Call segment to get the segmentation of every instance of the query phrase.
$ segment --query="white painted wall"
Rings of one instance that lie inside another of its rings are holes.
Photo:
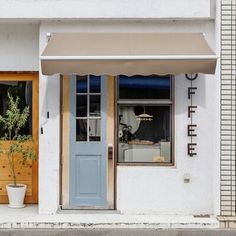
[[[59,205],[59,184],[60,175],[59,171],[60,147],[60,105],[59,103],[60,99],[60,95],[59,76],[54,75],[49,79],[45,76],[40,76],[39,87],[39,121],[40,131],[43,127],[43,134],[39,133],[39,213],[46,214],[51,214],[56,213]],[[49,119],[47,119],[47,112],[49,112]]]
[[[58,209],[60,196],[59,187],[60,189],[60,175],[59,171],[60,163],[60,99],[60,76],[56,75],[49,77],[41,75],[39,82],[39,130],[43,129],[43,135],[40,131],[39,138],[39,209],[39,213],[44,214],[55,214]],[[40,36],[39,34],[40,47],[39,49],[40,55],[47,44],[47,37],[42,33],[42,29],[40,27]],[[47,117],[47,112],[49,112],[49,120]],[[39,61],[39,54],[38,59]]]
[[[198,155],[196,158],[191,158],[186,155],[186,145],[189,140],[186,135],[188,122],[187,113],[187,106],[189,102],[187,99],[187,87],[190,83],[182,76],[176,76],[175,93],[175,148],[176,167],[118,167],[117,172],[117,208],[123,213],[148,213],[171,214],[218,214],[219,205],[214,194],[218,192],[218,186],[215,182],[215,177],[219,172],[218,166],[219,160],[219,150],[214,145],[219,143],[219,107],[218,103],[220,94],[219,86],[220,84],[219,73],[215,76],[207,76],[201,75],[196,82],[198,89],[197,93],[194,97],[194,103],[199,106],[194,119],[198,125],[197,133]],[[59,197],[59,152],[60,148],[59,135],[59,124],[60,120],[59,103],[59,78],[53,78],[48,79],[41,75],[40,82],[40,127],[44,122],[44,134],[40,136],[40,158],[39,163],[40,185],[39,194],[40,194],[39,213],[55,214],[58,207]],[[45,22],[40,25],[40,53],[46,45],[46,32],[110,32],[201,32],[205,33],[207,39],[213,48],[215,48],[215,28],[213,21],[165,21],[159,22],[155,21],[143,22],[118,21],[102,22],[89,21],[91,22],[50,23]],[[183,173],[189,173],[192,181],[188,184],[183,183]],[[50,111],[51,117],[48,122],[46,119],[46,111]]]
[[[39,26],[36,24],[25,23],[25,24],[0,24],[0,71],[38,71],[39,65],[38,61],[39,49]]]
[[[219,131],[221,127],[220,116],[220,106],[221,106],[220,102],[214,104],[213,116],[214,118],[213,129],[214,133],[213,135],[214,139],[213,150],[213,156],[216,157],[214,161],[213,170],[213,194],[214,198],[213,203],[214,211],[214,215],[219,215],[221,214],[220,209],[221,208],[220,201],[220,168],[221,170],[220,161],[220,131]],[[216,71],[216,75],[217,83],[212,84],[212,90],[216,91],[215,92],[215,96],[212,102],[216,101],[220,101],[221,97],[220,98],[221,82],[220,84],[221,78],[220,56],[221,46],[221,30],[220,32],[221,24],[221,1],[216,1],[216,11],[215,16],[216,14],[215,23],[215,40],[216,44],[215,51],[219,58],[217,64]]]
[[[189,18],[193,19],[200,18],[206,18],[213,17],[212,11],[213,12],[215,0],[140,0],[85,0],[29,0],[0,0],[1,7],[0,10],[0,18],[5,19],[29,18],[36,19],[58,19],[62,18],[69,19],[112,19],[110,18],[119,19],[151,19],[155,18],[159,19],[168,18]]]

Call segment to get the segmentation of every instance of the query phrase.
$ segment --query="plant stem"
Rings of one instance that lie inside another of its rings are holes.
[[[16,176],[15,171],[14,158],[13,154],[11,149],[10,149],[7,154],[9,165],[11,174],[12,174],[13,181],[13,185],[16,186]],[[10,146],[12,145],[10,141]]]
[[[16,178],[15,169],[14,162],[14,158],[12,155],[12,166],[13,180],[14,185],[16,188]]]

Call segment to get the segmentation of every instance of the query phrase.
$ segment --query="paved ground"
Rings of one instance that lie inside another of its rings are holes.
[[[67,211],[60,212],[55,215],[39,215],[38,210],[36,205],[30,205],[22,209],[11,209],[6,206],[8,205],[0,205],[0,229],[35,229],[33,228],[42,229],[91,229],[125,229],[123,228],[132,229],[172,229],[198,229],[214,229],[219,228],[219,223],[215,217],[205,218],[189,216],[183,216],[153,215],[126,215],[115,212],[105,213],[106,212],[93,213],[89,212]]]
[[[31,230],[0,230],[0,236],[57,236],[65,236],[63,235],[70,236],[236,236],[236,230],[179,230],[166,230],[144,229],[92,229],[64,230],[54,230],[56,229],[50,230],[35,229]]]

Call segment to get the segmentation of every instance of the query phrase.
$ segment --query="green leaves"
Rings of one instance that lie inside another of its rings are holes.
[[[17,96],[15,100],[9,92],[8,95],[8,108],[4,117],[0,115],[0,125],[2,125],[5,130],[5,135],[1,138],[0,143],[0,156],[6,155],[8,159],[10,173],[13,177],[14,186],[16,183],[16,179],[15,168],[17,162],[23,165],[27,164],[27,160],[35,160],[36,156],[35,150],[32,141],[32,137],[29,135],[20,135],[19,132],[26,124],[30,114],[30,111],[28,106],[21,111],[19,107],[20,100]]]
[[[3,125],[3,127],[6,131],[5,136],[5,140],[15,140],[17,137],[19,130],[24,127],[28,119],[30,113],[28,105],[27,107],[25,107],[21,112],[19,106],[19,101],[20,103],[19,97],[15,97],[17,98],[15,100],[12,95],[9,92],[8,94],[8,109],[7,109],[5,117],[4,117],[0,115],[0,125]]]

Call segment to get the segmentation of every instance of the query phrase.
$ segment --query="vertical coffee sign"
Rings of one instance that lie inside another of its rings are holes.
[[[193,117],[196,113],[197,109],[197,106],[193,104],[193,98],[196,94],[197,89],[198,88],[193,86],[193,81],[198,78],[198,74],[195,74],[193,77],[192,75],[190,76],[186,74],[186,78],[190,81],[190,85],[188,88],[187,95],[188,93],[188,101],[190,101],[190,103],[188,106],[188,119],[189,121],[187,127],[187,135],[190,139],[190,140],[187,144],[187,155],[193,157],[197,155],[196,149],[197,145],[197,144],[194,140],[197,135],[196,130],[197,126],[198,125],[193,122]]]

